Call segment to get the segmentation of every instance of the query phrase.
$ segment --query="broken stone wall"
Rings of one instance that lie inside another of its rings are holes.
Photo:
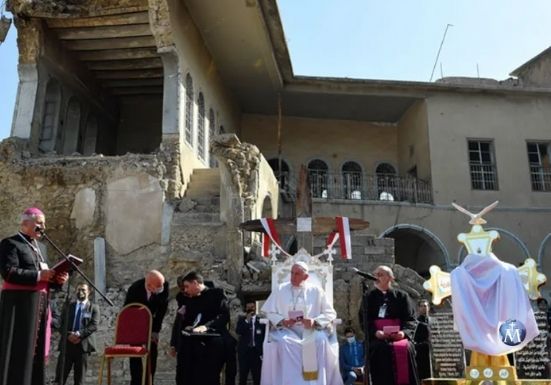
[[[54,157],[32,158],[24,141],[11,138],[0,143],[0,205],[2,212],[0,219],[0,234],[2,238],[14,234],[18,228],[19,215],[25,207],[40,206],[47,216],[47,234],[62,250],[84,258],[83,269],[93,280],[94,262],[93,240],[100,236],[107,240],[107,283],[109,296],[115,301],[115,307],[102,306],[102,323],[98,332],[99,348],[101,352],[104,342],[112,342],[114,318],[124,298],[125,289],[148,269],[156,268],[166,273],[174,286],[174,277],[178,272],[171,274],[167,264],[169,259],[160,244],[163,209],[164,166],[156,156],[129,155],[122,157]],[[169,315],[162,337],[167,342],[171,319]],[[59,258],[49,246],[48,256],[51,263]],[[55,366],[55,359],[50,364],[50,372]],[[95,366],[93,357],[91,367]]]

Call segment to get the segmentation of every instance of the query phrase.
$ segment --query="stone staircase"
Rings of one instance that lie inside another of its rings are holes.
[[[220,196],[220,172],[218,168],[213,168],[209,169],[195,169],[190,179],[189,185],[184,196],[189,199],[204,198],[210,197],[213,198]]]
[[[220,220],[220,180],[219,169],[196,169],[192,175],[189,186],[184,197],[177,207],[172,218],[171,235],[172,254],[176,264],[173,268],[184,270],[195,267],[202,267],[209,266],[209,263],[214,263],[213,271],[219,266],[225,255],[225,226]]]

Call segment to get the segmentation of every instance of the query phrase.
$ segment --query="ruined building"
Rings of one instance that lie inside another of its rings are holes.
[[[518,69],[508,81],[450,78],[431,83],[294,76],[275,0],[9,0],[18,34],[20,80],[11,136],[0,145],[1,236],[13,233],[20,209],[36,203],[47,213],[49,234],[63,249],[84,257],[86,270],[120,304],[126,287],[146,270],[155,267],[166,273],[174,289],[176,276],[196,267],[233,295],[236,308],[241,297],[262,298],[269,292],[267,266],[256,253],[256,238],[239,230],[237,225],[246,219],[293,214],[297,176],[301,163],[309,168],[314,215],[360,217],[370,222],[370,229],[353,237],[354,265],[367,269],[378,263],[396,263],[399,276],[413,295],[421,295],[420,276],[434,263],[449,271],[466,255],[454,237],[467,229],[466,221],[449,206],[453,200],[474,210],[498,199],[501,203],[487,218],[491,227],[499,230],[503,239],[494,249],[501,258],[516,264],[532,256],[551,277],[549,215],[551,211],[551,180],[550,151],[551,91],[547,50]],[[340,318],[355,323],[361,286],[344,262],[336,262],[335,301]],[[111,338],[114,309],[104,308],[102,338]],[[169,379],[174,362],[166,359],[159,368]],[[286,248],[297,248],[296,239],[286,239]],[[316,238],[313,248],[318,252],[324,241]],[[172,317],[169,313],[164,333],[168,333]]]

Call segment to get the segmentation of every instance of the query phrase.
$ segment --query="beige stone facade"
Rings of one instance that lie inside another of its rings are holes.
[[[9,0],[19,34],[19,87],[11,137],[0,145],[0,236],[8,236],[16,229],[18,212],[28,205],[39,205],[48,215],[48,232],[64,249],[85,258],[85,270],[91,275],[105,257],[105,276],[95,275],[119,306],[127,286],[151,267],[165,272],[175,293],[175,277],[196,268],[229,292],[235,318],[242,298],[261,299],[268,295],[268,264],[258,256],[258,237],[243,233],[238,227],[240,222],[265,216],[293,216],[300,165],[309,165],[314,216],[350,216],[370,221],[369,229],[353,236],[354,260],[335,262],[334,300],[340,317],[356,326],[361,284],[349,269],[352,265],[368,270],[381,263],[394,265],[402,286],[415,297],[422,296],[421,278],[434,263],[450,271],[465,255],[455,237],[468,229],[467,218],[450,207],[454,201],[474,211],[498,199],[501,203],[487,218],[488,226],[500,230],[502,238],[494,250],[498,256],[517,265],[530,255],[551,278],[551,231],[549,226],[551,210],[551,90],[547,80],[551,74],[546,51],[514,72],[518,78],[500,82],[476,79],[446,79],[433,83],[321,78],[294,76],[275,0],[220,1],[186,0]],[[174,361],[160,358],[160,384],[173,382]],[[107,309],[100,335],[104,342],[110,339],[115,309]],[[161,341],[165,350],[173,313],[168,315]],[[296,238],[284,238],[285,248],[296,249]],[[313,240],[314,251],[321,250],[325,241],[320,237]],[[124,366],[117,373],[128,374]]]

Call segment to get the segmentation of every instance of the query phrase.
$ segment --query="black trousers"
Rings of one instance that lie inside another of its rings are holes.
[[[141,385],[142,381],[142,370],[143,370],[141,358],[131,358],[130,363],[131,385]],[[154,383],[153,379],[156,369],[156,365],[158,352],[158,348],[157,343],[151,342],[150,349],[150,360],[151,370],[152,384]],[[145,384],[148,384],[147,379]]]
[[[67,341],[65,357],[63,381],[60,380],[61,376],[61,360],[59,357],[58,360],[56,370],[56,383],[64,385],[66,382],[71,369],[74,369],[74,385],[83,385],[83,379],[86,373],[89,353],[83,351],[81,343],[77,344],[73,344]]]
[[[177,358],[176,381],[176,385],[220,385],[220,374],[225,361],[224,341],[222,337],[183,337],[179,346]]]
[[[261,355],[257,348],[253,347],[249,347],[245,350],[239,350],[239,385],[246,385],[248,377],[249,372],[251,372],[253,380],[254,385],[260,385],[261,367],[262,364],[261,359]]]
[[[237,368],[236,349],[237,341],[228,333],[224,336],[225,352],[225,385],[235,385],[235,381],[237,373]]]

